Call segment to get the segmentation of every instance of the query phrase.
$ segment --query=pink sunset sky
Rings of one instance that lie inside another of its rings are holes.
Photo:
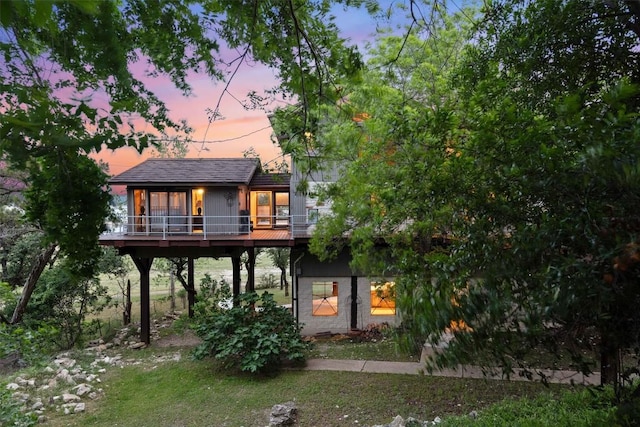
[[[193,129],[188,157],[242,157],[243,152],[251,147],[257,152],[264,163],[280,158],[280,150],[272,141],[272,132],[266,111],[259,110],[249,111],[244,109],[238,100],[243,100],[251,90],[263,95],[265,89],[273,88],[277,83],[274,71],[259,64],[243,65],[236,75],[224,96],[225,83],[213,81],[205,75],[192,74],[190,81],[194,94],[186,98],[165,79],[147,80],[148,88],[157,94],[166,104],[174,121],[186,120]],[[364,44],[374,39],[377,25],[389,25],[368,15],[364,8],[356,9],[350,8],[346,13],[341,6],[334,10],[336,17],[336,23],[341,30],[341,35],[353,44],[357,44],[364,54]],[[114,151],[102,150],[96,157],[108,163],[110,174],[116,175],[134,166],[150,156],[150,149],[140,154],[135,149],[126,147]],[[221,96],[220,111],[224,118],[209,124],[207,110],[215,108]],[[284,104],[271,104],[266,109],[271,110]]]

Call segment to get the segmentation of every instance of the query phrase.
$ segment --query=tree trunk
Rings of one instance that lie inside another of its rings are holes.
[[[286,267],[285,269],[281,269],[281,285],[280,289],[283,289],[283,286],[285,291],[284,295],[286,296],[289,296],[289,284],[287,280],[286,271]]]
[[[620,358],[621,352],[619,347],[611,342],[603,332],[601,339],[600,356],[601,366],[600,370],[601,376],[601,385],[613,385],[616,391],[617,391],[619,383],[620,367]]]
[[[175,294],[175,274],[173,270],[174,269],[171,269],[170,274],[170,310],[172,314],[176,311]]]
[[[131,296],[131,284],[130,280],[127,280],[125,295],[125,300],[123,314],[123,325],[129,325],[131,322],[131,311],[132,307]]]
[[[29,301],[41,274],[51,259],[56,249],[56,245],[51,245],[38,255],[27,278],[21,295],[10,322],[12,324],[17,324],[21,322]]]
[[[187,293],[187,300],[189,313],[189,317],[192,318],[194,314],[193,307],[195,303],[196,293],[195,287],[195,283],[193,283],[193,260],[194,259],[190,258],[185,260],[181,258],[180,262],[174,263],[176,270],[175,278],[179,281]],[[185,268],[185,264],[187,268],[187,280],[185,280],[183,273]],[[184,307],[184,301],[183,304]]]

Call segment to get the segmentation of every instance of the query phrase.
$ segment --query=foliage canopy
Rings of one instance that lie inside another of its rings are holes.
[[[525,356],[544,348],[561,357],[560,349],[569,350],[570,364],[584,372],[593,371],[600,362],[603,382],[619,381],[620,349],[633,349],[640,341],[638,322],[640,255],[640,171],[638,164],[640,145],[638,50],[640,11],[634,2],[526,1],[508,0],[488,2],[480,16],[470,11],[432,21],[428,37],[387,38],[377,43],[361,85],[347,87],[344,104],[330,106],[318,113],[328,124],[315,135],[318,158],[339,160],[342,175],[329,192],[334,213],[319,223],[311,246],[319,256],[330,256],[341,242],[336,236],[347,235],[355,266],[374,275],[395,274],[403,326],[415,345],[439,344],[444,333],[449,336],[448,348],[433,359],[435,365],[488,361],[510,370],[516,366],[530,367]],[[464,33],[471,18],[479,16],[472,33]],[[382,237],[387,244],[386,251],[372,245]]]

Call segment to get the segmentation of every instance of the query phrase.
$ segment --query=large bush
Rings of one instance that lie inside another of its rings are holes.
[[[203,341],[193,353],[196,358],[201,359],[207,356],[212,356],[219,360],[228,368],[237,368],[242,371],[254,373],[266,373],[278,371],[284,361],[301,363],[305,360],[308,344],[301,337],[300,330],[289,310],[276,304],[272,295],[265,292],[259,296],[254,292],[241,295],[234,306],[227,309],[221,308],[218,300],[212,299],[200,303],[197,312],[197,317],[194,328],[198,335]]]

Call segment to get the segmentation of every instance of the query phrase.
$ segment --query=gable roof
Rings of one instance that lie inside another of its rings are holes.
[[[205,158],[183,159],[155,159],[148,159],[134,167],[110,179],[109,183],[117,185],[144,185],[148,186],[161,185],[202,185],[211,184],[234,185],[242,184],[248,185],[254,175],[259,169],[259,160],[246,158]]]

